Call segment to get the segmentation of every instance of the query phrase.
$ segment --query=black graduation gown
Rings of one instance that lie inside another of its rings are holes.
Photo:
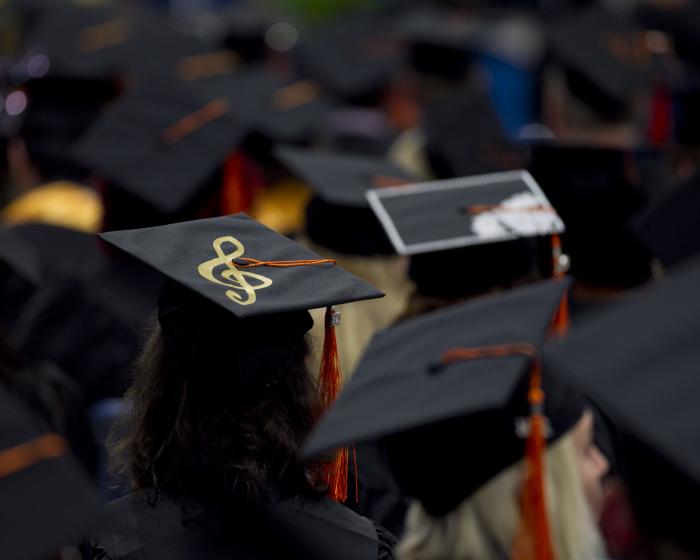
[[[326,499],[316,500],[304,500],[294,497],[244,511],[200,510],[196,517],[188,518],[178,504],[166,496],[161,495],[153,506],[149,501],[149,492],[136,492],[108,504],[105,518],[84,542],[81,551],[86,560],[171,560],[201,558],[213,559],[222,558],[265,560],[276,558],[355,560],[387,560],[393,558],[394,537],[385,530],[341,505]]]

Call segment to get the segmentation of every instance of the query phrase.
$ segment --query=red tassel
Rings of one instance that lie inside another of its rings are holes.
[[[235,152],[229,156],[224,165],[220,199],[221,203],[221,213],[225,215],[241,212],[250,212],[256,193],[263,185],[263,179],[256,166],[242,152]]]
[[[520,528],[515,540],[513,556],[514,560],[554,560],[547,510],[544,484],[545,476],[546,431],[547,427],[543,413],[544,395],[541,389],[541,372],[539,363],[536,359],[532,367],[528,398],[531,410],[528,438],[526,444],[525,475],[523,483],[521,498],[522,515]]]
[[[327,307],[325,317],[325,332],[319,379],[319,389],[326,409],[334,402],[340,390],[342,383],[342,377],[335,333],[335,328],[339,323],[339,312],[333,307]],[[329,488],[329,497],[335,501],[346,502],[348,491],[347,487],[349,454],[348,447],[338,450],[336,457],[325,467],[325,480]]]

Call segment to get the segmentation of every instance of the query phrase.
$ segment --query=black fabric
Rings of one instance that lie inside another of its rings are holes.
[[[341,19],[309,33],[300,44],[298,51],[298,64],[301,72],[322,84],[332,92],[356,104],[376,105],[379,94],[390,82],[392,76],[402,64],[404,54],[390,28],[389,22],[378,14],[371,13],[347,14]]]
[[[443,517],[499,473],[524,458],[526,439],[515,434],[514,421],[529,416],[527,393],[530,379],[524,375],[509,402],[502,410],[488,410],[446,420],[390,436],[386,440],[388,463],[400,487],[409,495],[419,500],[429,514],[435,517]],[[585,406],[581,393],[545,375],[542,386],[545,396],[545,414],[554,430],[546,443],[551,444],[574,427],[583,414]],[[466,449],[480,450],[478,458],[468,453]],[[463,445],[465,449],[456,452],[455,445]]]
[[[193,84],[193,88],[207,96],[219,96],[230,101],[231,111],[236,120],[268,141],[292,143],[308,142],[314,136],[334,105],[333,101],[312,81],[300,80],[286,74],[275,72],[271,69],[261,66],[243,69],[231,76],[220,79],[202,80],[198,83]]]
[[[456,347],[478,347],[524,341],[539,347],[545,339],[553,316],[568,284],[564,281],[549,281],[511,290],[498,295],[481,298],[403,322],[377,335],[341,394],[309,438],[303,453],[310,456],[352,441],[370,441],[456,418],[482,414],[500,415],[509,419],[493,426],[500,436],[506,422],[513,432],[514,409],[521,400],[518,392],[529,368],[529,360],[523,356],[508,356],[494,360],[472,360],[441,366],[441,357],[446,350]],[[552,412],[558,414],[558,406],[562,407],[561,415],[551,418],[556,434],[569,428],[569,397],[562,391],[561,403],[557,394],[552,396]],[[489,431],[488,424],[481,424],[484,438]],[[436,455],[425,455],[425,460],[434,460]],[[436,468],[441,468],[443,461],[436,461]],[[386,402],[394,402],[395,406],[387,407]],[[574,417],[576,407],[570,407]]]
[[[382,293],[331,262],[284,267],[266,265],[250,269],[238,268],[237,264],[246,265],[246,258],[264,261],[317,260],[321,257],[243,214],[185,222],[156,227],[99,234],[101,238],[150,266],[166,277],[184,286],[240,318],[319,308],[347,302],[382,297]]]
[[[650,253],[633,234],[629,222],[648,205],[650,187],[643,187],[637,155],[631,151],[575,146],[563,146],[544,144],[533,149],[530,167],[531,172],[566,225],[566,232],[562,235],[563,249],[571,257],[571,272],[577,280],[593,285],[622,288],[639,285],[651,278]]]
[[[696,444],[700,410],[697,405],[699,347],[696,343],[700,314],[700,262],[695,258],[659,284],[639,293],[628,302],[621,303],[575,327],[564,340],[547,348],[544,356],[552,374],[578,386],[600,405],[615,423],[624,439],[622,453],[626,460],[622,472],[628,478],[634,503],[646,529],[656,536],[675,539],[697,551],[697,532],[683,512],[694,505],[700,492],[700,451]]]
[[[439,178],[449,178],[522,168],[525,161],[525,152],[508,140],[500,120],[487,95],[465,91],[458,91],[432,101],[425,106],[422,119],[422,125],[425,135],[425,147],[429,165],[434,174]]]
[[[615,119],[624,117],[635,93],[651,87],[654,77],[660,74],[662,66],[656,55],[649,53],[647,58],[631,55],[631,45],[641,31],[632,19],[622,17],[600,6],[591,6],[567,14],[553,21],[549,26],[550,46],[553,58],[563,66],[571,91],[602,117]]]
[[[635,232],[652,254],[658,258],[665,266],[670,267],[677,265],[700,251],[700,174],[696,174],[634,220],[633,227]]]
[[[382,226],[371,209],[364,207],[355,207],[332,204],[319,197],[313,197],[306,208],[306,231],[310,239],[317,244],[343,254],[368,256],[377,255],[388,255],[396,253]]]
[[[112,560],[134,558],[145,560],[165,558],[171,559],[200,557],[213,558],[236,558],[261,560],[282,557],[319,559],[334,558],[345,560],[385,559],[394,557],[386,548],[394,541],[385,531],[378,529],[368,520],[357,515],[338,504],[326,500],[314,501],[292,498],[250,509],[234,505],[225,509],[207,507],[199,508],[194,516],[164,495],[159,496],[154,506],[150,504],[148,493],[134,493],[108,505],[103,522],[83,544],[83,553],[86,559]]]
[[[372,188],[380,188],[385,185],[397,185],[415,182],[416,178],[398,166],[383,158],[335,152],[319,151],[287,147],[278,147],[275,152],[278,158],[297,176],[303,181],[321,198],[329,204],[354,208],[368,208],[365,192]]]
[[[81,469],[71,456],[67,454],[59,457],[46,459],[0,478],[0,496],[3,506],[0,512],[0,521],[3,527],[2,556],[8,558],[47,558],[68,544],[75,544],[88,527],[99,507],[99,499]],[[28,442],[47,433],[45,425],[36,419],[12,396],[3,387],[0,391],[0,452]]]
[[[176,214],[182,211],[209,186],[209,180],[223,165],[227,157],[240,143],[247,132],[247,127],[236,119],[229,108],[222,112],[195,130],[173,141],[167,140],[164,135],[165,131],[185,118],[200,111],[211,103],[226,102],[213,91],[206,95],[172,79],[160,78],[134,89],[109,107],[72,148],[72,157],[110,182],[111,186],[122,190],[166,214]]]
[[[519,239],[518,240],[465,247],[452,250],[413,255],[409,267],[409,277],[415,284],[417,293],[421,295],[455,299],[482,294],[496,288],[506,288],[536,273],[537,252],[536,239]],[[438,275],[435,270],[450,270],[450,275]]]

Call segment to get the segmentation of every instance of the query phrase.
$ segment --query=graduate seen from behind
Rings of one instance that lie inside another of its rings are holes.
[[[405,321],[376,337],[346,388],[312,434],[304,449],[308,457],[351,441],[384,441],[390,467],[400,489],[413,498],[396,556],[404,560],[554,560],[590,560],[604,558],[604,544],[595,524],[603,506],[602,479],[609,465],[593,441],[593,415],[581,393],[554,377],[538,356],[549,332],[562,326],[553,320],[568,282],[557,280],[532,284],[497,295],[485,297]],[[385,407],[389,393],[400,405]]]
[[[277,558],[283,552],[287,557],[369,559],[391,557],[392,537],[378,526],[341,506],[345,491],[347,454],[306,462],[298,458],[299,448],[325,406],[334,398],[339,382],[333,335],[337,317],[328,306],[321,375],[317,379],[306,366],[311,351],[305,335],[313,325],[308,309],[382,296],[380,292],[335,265],[242,214],[103,234],[103,239],[157,269],[166,277],[158,303],[158,320],[136,366],[135,379],[126,396],[132,408],[120,428],[114,452],[135,491],[109,506],[106,521],[84,543],[83,550],[92,558],[121,558],[137,552],[140,558],[215,557]]]

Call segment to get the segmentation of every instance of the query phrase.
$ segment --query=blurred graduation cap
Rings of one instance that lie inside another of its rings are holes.
[[[371,343],[354,374],[335,403],[317,425],[304,447],[304,454],[310,457],[348,443],[386,439],[391,467],[401,487],[410,495],[418,499],[433,516],[445,515],[489,480],[524,457],[526,436],[516,427],[528,414],[527,391],[530,368],[546,338],[558,305],[569,282],[554,280],[511,290],[498,295],[481,298],[405,321],[378,334]],[[546,414],[551,426],[549,442],[567,432],[584,412],[580,398],[545,378],[543,382]],[[455,440],[485,451],[478,456],[453,453]],[[456,359],[460,351],[469,349],[475,354],[472,358]],[[512,348],[513,344],[527,347],[533,354],[520,354]],[[385,406],[389,400],[396,405]]]
[[[300,71],[324,86],[330,91],[353,103],[375,105],[378,96],[389,84],[395,71],[403,65],[404,57],[403,49],[397,34],[392,31],[389,22],[377,14],[361,14],[345,15],[341,19],[320,28],[311,33],[300,42],[298,53]]]
[[[281,147],[276,150],[277,156],[291,171],[309,185],[315,195],[307,207],[306,229],[311,241],[342,253],[362,255],[393,253],[389,240],[369,206],[364,192],[372,188],[410,183],[416,180],[410,174],[393,164],[381,158]],[[351,237],[347,233],[350,229],[354,232]]]
[[[534,238],[555,235],[564,231],[564,224],[530,174],[525,171],[514,171],[415,184],[369,191],[367,198],[398,254],[412,255],[409,273],[420,294],[442,297],[463,297],[483,292],[495,287],[506,286],[533,273],[537,263],[537,245]],[[449,274],[436,274],[435,270],[448,270]]]
[[[230,103],[226,99],[212,95],[205,97],[185,86],[176,84],[168,80],[156,80],[151,84],[138,88],[111,106],[72,149],[73,157],[105,179],[115,188],[164,216],[178,215],[197,203],[199,197],[220,186],[220,171],[232,151],[237,148],[248,129],[232,116]],[[136,204],[132,204],[125,212],[135,212]],[[108,199],[107,213],[111,212]]]
[[[57,276],[88,274],[102,267],[106,261],[105,256],[96,242],[94,236],[81,231],[59,226],[41,223],[23,223],[13,227],[7,231],[12,237],[17,239],[22,246],[30,248],[36,268],[34,269],[35,277],[39,283],[51,283]]]
[[[593,285],[622,288],[638,285],[649,279],[651,274],[649,253],[633,235],[629,226],[630,220],[646,206],[654,187],[645,185],[644,181],[650,174],[642,170],[643,152],[576,146],[544,144],[533,148],[530,167],[531,172],[567,226],[567,230],[562,239],[564,250],[571,256],[571,272],[579,281]]]
[[[268,140],[289,143],[301,143],[311,139],[333,106],[333,103],[318,84],[310,80],[297,79],[279,74],[260,65],[240,71],[231,77],[218,80],[205,80],[195,88],[209,96],[214,95],[220,96],[228,101],[233,115],[252,130]]]
[[[553,58],[563,66],[568,84],[573,94],[604,118],[618,119],[625,116],[636,93],[649,90],[656,80],[668,72],[662,57],[669,54],[668,44],[656,35],[649,35],[630,18],[626,18],[600,7],[588,7],[568,14],[553,21],[549,28],[550,47]]]
[[[152,267],[171,280],[242,319],[255,316],[313,309],[354,301],[382,297],[380,292],[335,265],[333,261],[322,258],[291,240],[265,227],[243,214],[191,221],[150,228],[102,233],[101,238]]]
[[[447,178],[523,168],[526,161],[525,153],[509,140],[489,99],[485,94],[476,94],[465,91],[455,92],[427,104],[424,110],[422,127],[425,133],[426,151],[430,168],[440,178]]]
[[[654,256],[658,258],[666,267],[672,267],[689,258],[700,251],[700,174],[696,174],[679,186],[660,201],[644,211],[633,220],[632,228],[635,233]]]
[[[86,399],[91,402],[106,396],[121,396],[128,383],[127,376],[122,374],[136,356],[147,319],[153,312],[161,279],[140,264],[116,255],[106,255],[96,236],[65,228],[29,222],[2,232],[11,238],[3,239],[2,251],[22,252],[21,258],[28,261],[22,268],[30,268],[32,289],[13,315],[10,330],[15,342],[27,359],[36,362],[52,360],[82,386]],[[19,274],[21,269],[15,257],[12,270]],[[6,307],[19,302],[9,301]]]
[[[694,2],[641,2],[635,6],[635,15],[646,28],[661,31],[668,34],[672,38],[673,48],[680,58],[695,64],[700,63],[700,40],[697,31],[700,26],[700,6]]]
[[[0,518],[3,528],[3,556],[10,558],[47,558],[59,552],[63,546],[76,544],[83,536],[97,513],[101,503],[96,493],[76,462],[69,455],[68,444],[58,435],[46,432],[12,396],[3,387],[0,391],[0,496],[4,505]]]
[[[65,2],[42,6],[29,26],[23,42],[28,56],[26,70],[29,78],[40,78],[45,77],[91,81],[96,80],[110,81],[118,77],[124,65],[124,50],[129,40],[134,38],[135,13],[124,7],[111,4],[101,4],[88,6]]]
[[[700,350],[695,342],[700,322],[700,263],[695,259],[659,284],[640,293],[631,301],[619,304],[574,328],[563,341],[545,349],[545,367],[558,377],[581,388],[611,417],[622,434],[623,472],[629,483],[635,512],[643,529],[653,536],[675,540],[699,553],[696,527],[684,506],[692,507],[700,496],[700,453],[697,445],[700,414],[696,401],[700,380],[697,374]]]
[[[0,261],[4,263],[6,267],[28,282],[34,285],[38,285],[42,280],[41,266],[38,257],[34,252],[31,246],[19,236],[7,229],[2,229],[0,232]]]
[[[421,73],[442,78],[451,81],[460,81],[466,77],[472,64],[472,60],[479,36],[479,20],[472,16],[468,16],[457,10],[442,9],[434,6],[429,8],[424,7],[406,11],[400,15],[396,26],[403,39],[408,42],[409,60],[412,67]]]

